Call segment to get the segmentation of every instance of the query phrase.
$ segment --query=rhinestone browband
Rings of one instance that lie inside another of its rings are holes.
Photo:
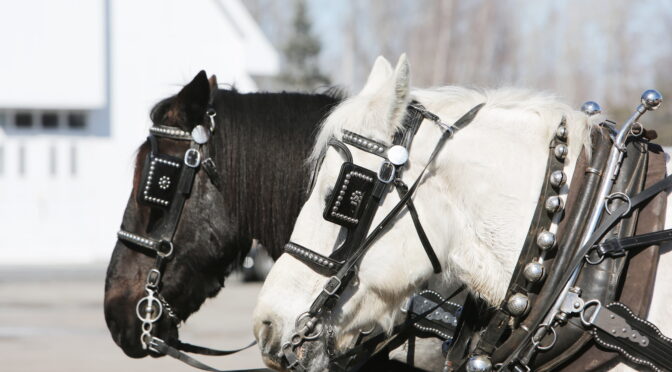
[[[174,127],[162,126],[155,125],[149,128],[150,133],[159,136],[165,137],[182,140],[192,140],[192,134],[182,130]]]

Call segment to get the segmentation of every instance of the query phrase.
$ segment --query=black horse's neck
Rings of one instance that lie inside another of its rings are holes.
[[[307,183],[309,175],[306,160],[313,144],[318,125],[339,99],[326,95],[289,93],[264,93],[242,94],[228,90],[220,90],[214,103],[217,113],[218,125],[215,136],[217,150],[216,163],[222,178],[223,211],[229,216],[228,221],[241,252],[247,252],[253,238],[258,239],[275,259],[280,255],[282,245],[288,240],[301,206],[305,200]]]

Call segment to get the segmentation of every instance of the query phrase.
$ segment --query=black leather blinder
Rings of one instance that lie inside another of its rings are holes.
[[[177,189],[182,167],[182,163],[181,159],[166,155],[149,153],[146,158],[144,164],[141,181],[141,192],[138,193],[138,202],[142,204],[165,209],[169,208]]]
[[[373,189],[376,182],[376,173],[372,171],[349,162],[345,162],[342,166],[331,196],[325,208],[323,215],[324,219],[347,228],[353,228],[357,226],[367,203],[372,194]]]

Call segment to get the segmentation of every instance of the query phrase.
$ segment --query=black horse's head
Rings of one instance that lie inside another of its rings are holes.
[[[154,335],[166,341],[177,339],[177,319],[184,320],[192,313],[198,309],[205,299],[215,295],[223,285],[224,278],[239,262],[246,249],[232,249],[237,246],[234,237],[235,221],[226,220],[227,215],[220,212],[226,207],[222,193],[203,170],[199,168],[195,175],[190,193],[185,202],[172,239],[174,252],[163,266],[159,289],[160,293],[170,305],[177,318],[163,316],[154,325]],[[154,252],[128,241],[119,239],[116,244],[108,269],[105,288],[105,319],[114,340],[129,357],[143,357],[149,353],[140,346],[141,323],[136,314],[136,304],[145,294],[146,278],[155,261]],[[192,141],[156,136],[153,151],[148,140],[139,149],[136,162],[133,189],[124,214],[121,229],[142,236],[150,236],[170,218],[167,209],[144,204],[138,196],[145,188],[140,183],[149,153],[155,151],[163,156],[171,156],[181,162]],[[206,113],[212,96],[217,90],[215,77],[208,79],[202,70],[198,75],[175,96],[160,102],[152,111],[151,117],[154,125],[173,128],[189,133],[198,124],[209,125]],[[206,146],[218,146],[217,139],[214,135]]]
[[[242,94],[232,90],[218,90],[214,77],[208,80],[205,72],[201,72],[175,96],[165,99],[156,105],[151,115],[154,126],[191,133],[196,125],[208,125],[207,112],[211,103],[216,113],[216,128],[206,145],[221,177],[220,187],[216,187],[202,165],[196,173],[190,193],[186,200],[172,240],[174,250],[171,258],[164,265],[158,290],[180,320],[185,321],[207,298],[218,294],[227,275],[240,264],[250,248],[253,238],[259,239],[275,259],[280,253],[280,248],[288,239],[304,198],[310,171],[304,162],[311,150],[318,124],[341,98],[338,90],[325,94],[277,93],[258,93]],[[141,322],[136,313],[136,304],[146,295],[145,286],[148,274],[155,264],[155,252],[121,238],[116,244],[108,269],[105,288],[105,318],[114,341],[131,357],[143,357],[150,354],[141,346]],[[138,194],[144,192],[146,163],[151,152],[181,160],[193,142],[157,136],[153,148],[149,140],[139,148],[131,196],[128,201],[120,230],[151,237],[171,222],[165,209],[139,202]],[[169,343],[177,339],[177,323],[164,314],[153,326],[153,335]]]

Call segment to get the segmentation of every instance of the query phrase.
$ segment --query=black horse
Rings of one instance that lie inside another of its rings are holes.
[[[215,148],[214,163],[222,179],[217,188],[204,172],[197,172],[173,239],[174,253],[163,269],[160,291],[178,319],[185,320],[198,309],[207,298],[215,296],[221,289],[227,276],[238,267],[250,248],[253,238],[258,239],[276,259],[283,244],[287,241],[305,197],[309,174],[305,161],[311,149],[318,124],[339,100],[338,94],[264,93],[241,94],[234,90],[218,90],[214,76],[209,81],[203,70],[176,95],[159,102],[150,113],[154,125],[174,128],[190,133],[196,125],[202,123],[210,103],[216,112],[216,130],[207,145]],[[136,314],[136,304],[145,294],[144,288],[148,271],[153,267],[155,259],[140,247],[118,239],[109,264],[105,286],[105,318],[113,339],[128,356],[137,358],[149,355],[140,342],[141,323]],[[144,160],[151,150],[149,140],[139,148],[132,190],[121,225],[122,230],[148,234],[165,222],[166,213],[138,202]],[[189,147],[186,142],[159,136],[154,144],[163,155],[182,156]],[[177,339],[178,333],[175,321],[164,315],[154,326],[155,335],[169,343]]]

